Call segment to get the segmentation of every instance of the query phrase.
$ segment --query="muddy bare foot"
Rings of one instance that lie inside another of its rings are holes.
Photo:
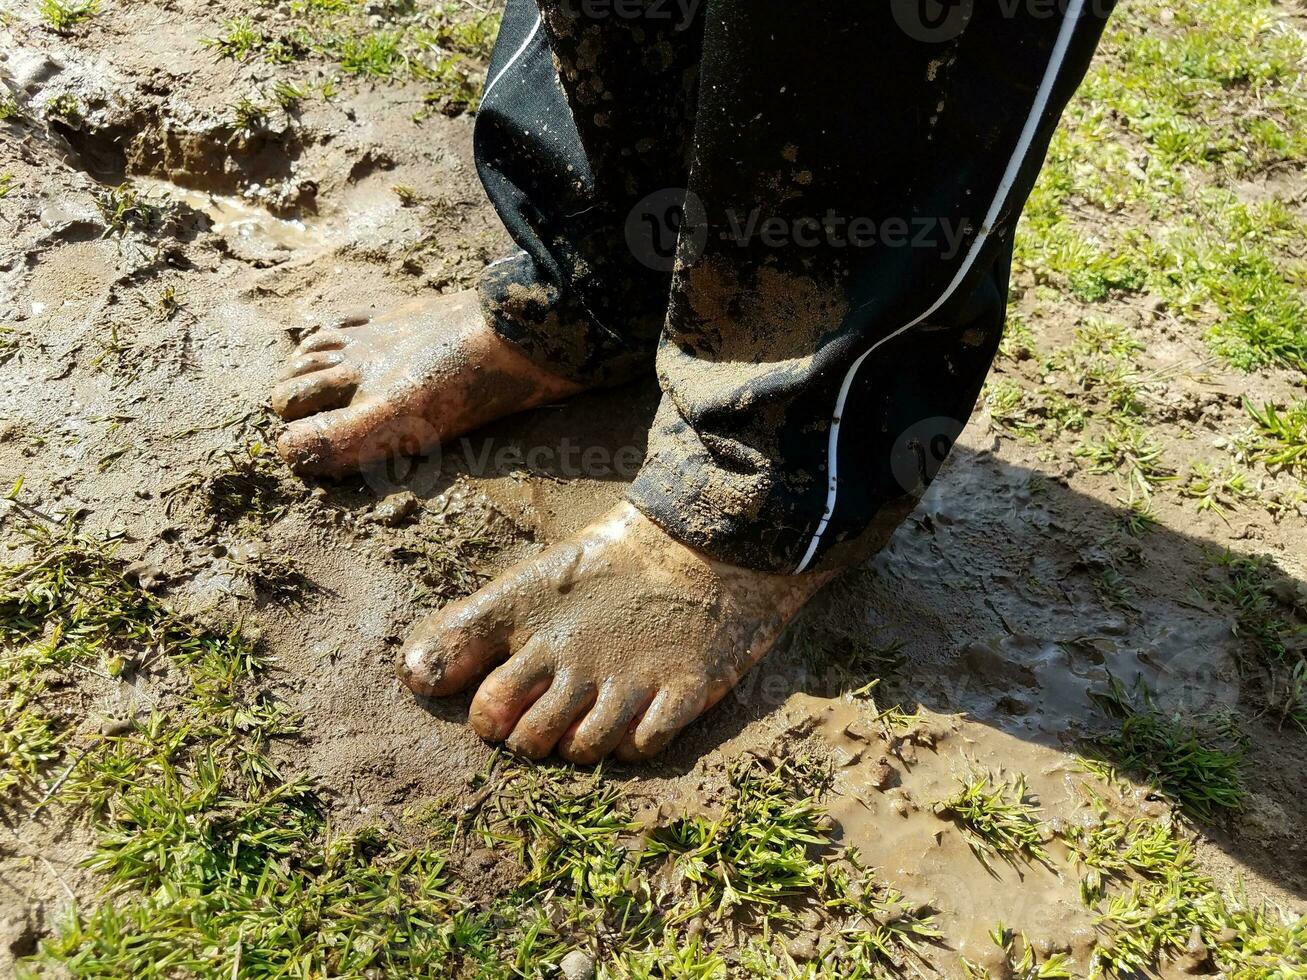
[[[310,335],[298,346],[270,397],[276,414],[291,423],[278,441],[279,452],[294,469],[307,474],[338,475],[395,455],[419,453],[495,419],[580,392],[581,386],[543,371],[488,327],[476,291],[468,291],[409,302],[382,313],[348,316]]]
[[[723,697],[772,646],[791,619],[830,575],[789,576],[757,572],[719,563],[679,543],[626,502],[579,534],[518,565],[475,594],[426,618],[407,640],[398,673],[418,695],[447,696],[463,689],[495,667],[479,688],[470,709],[470,723],[481,736],[534,759],[555,750],[568,761],[592,764],[610,753],[625,761],[644,759],[662,750],[680,730]]]

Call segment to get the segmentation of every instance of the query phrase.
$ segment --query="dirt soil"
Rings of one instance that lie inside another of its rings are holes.
[[[302,483],[265,455],[277,432],[265,396],[294,341],[335,312],[463,286],[512,246],[482,195],[471,160],[471,116],[412,118],[422,104],[419,86],[342,80],[338,92],[251,136],[228,122],[234,94],[282,67],[220,60],[201,46],[241,4],[141,0],[60,38],[16,6],[0,31],[0,76],[27,116],[0,124],[0,170],[14,177],[0,208],[0,317],[18,346],[0,370],[0,484],[24,477],[23,500],[49,514],[79,514],[89,532],[123,534],[120,556],[173,605],[242,619],[276,657],[273,691],[306,719],[303,737],[281,751],[289,771],[311,773],[329,792],[338,826],[383,821],[424,800],[462,796],[492,751],[465,726],[467,698],[421,704],[394,679],[396,646],[421,613],[585,524],[619,499],[639,457],[658,394],[652,382],[539,410],[450,445],[437,457],[334,483]],[[1139,540],[1122,532],[1121,483],[1094,473],[1064,450],[1011,437],[980,410],[922,504],[875,561],[832,585],[805,613],[785,644],[654,765],[607,770],[636,797],[690,801],[722,779],[723,763],[744,753],[816,751],[838,766],[833,813],[843,833],[906,896],[937,904],[946,948],[977,955],[994,920],[1070,950],[1083,969],[1093,931],[1073,878],[1037,866],[988,872],[930,808],[969,767],[1026,774],[1048,820],[1075,821],[1087,805],[1076,789],[1076,747],[1113,724],[1090,697],[1109,677],[1148,683],[1166,708],[1198,716],[1231,709],[1248,737],[1246,808],[1201,827],[1200,857],[1214,877],[1302,914],[1307,906],[1307,754],[1302,737],[1278,726],[1236,666],[1246,645],[1229,606],[1209,597],[1213,552],[1272,555],[1290,592],[1307,589],[1307,522],[1299,511],[1197,512],[1190,501],[1159,497],[1156,530]],[[1214,439],[1245,424],[1237,397],[1287,398],[1288,380],[1243,375],[1212,362],[1202,345],[1136,299],[1113,308],[1144,340],[1147,360],[1177,400],[1198,405],[1203,424],[1161,423],[1161,440]],[[21,824],[0,852],[0,904],[44,934],[74,894],[89,902],[99,886],[78,864],[87,842],[85,829],[44,816]],[[919,737],[899,756],[857,742],[845,730],[866,707],[846,694],[859,684],[830,666],[849,650],[896,650],[876,703],[924,707]],[[88,685],[77,702],[89,728],[152,704],[149,683]],[[163,219],[112,223],[97,202],[124,181],[154,202],[173,201]],[[1034,313],[1041,344],[1070,338],[1081,312],[1071,307]],[[235,510],[211,507],[214,481],[231,472],[258,474],[236,485]],[[79,101],[77,119],[46,120],[43,109],[68,92]],[[1142,788],[1114,802],[1125,812],[1162,813]],[[1104,595],[1103,571],[1126,568],[1129,597]]]

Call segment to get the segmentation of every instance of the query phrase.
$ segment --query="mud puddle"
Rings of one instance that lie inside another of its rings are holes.
[[[836,779],[827,805],[846,843],[856,847],[863,859],[913,903],[937,909],[937,924],[951,950],[974,962],[985,963],[995,951],[990,932],[998,921],[1040,943],[1040,956],[1062,951],[1076,964],[1076,975],[1087,975],[1095,937],[1092,912],[1080,901],[1078,877],[1058,872],[1068,868],[1065,850],[1057,840],[1047,842],[1050,861],[1023,860],[1008,862],[994,855],[980,862],[952,823],[934,809],[959,790],[960,780],[982,774],[1024,774],[1041,817],[1050,827],[1092,819],[1088,793],[1080,786],[1088,777],[1067,754],[965,719],[921,710],[909,727],[890,734],[867,704],[797,693],[783,709],[798,725],[810,725],[830,750]]]
[[[383,186],[359,185],[333,202],[330,212],[281,216],[258,201],[260,187],[254,185],[243,195],[228,194],[186,187],[162,178],[139,176],[131,179],[131,185],[152,201],[181,205],[208,218],[207,230],[225,241],[233,255],[258,267],[329,252],[356,240],[361,231],[384,228],[392,218],[397,205],[395,197]]]

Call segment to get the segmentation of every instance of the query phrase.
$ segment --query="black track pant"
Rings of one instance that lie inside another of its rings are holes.
[[[999,341],[1004,318],[1013,229],[1062,110],[1085,71],[1112,4],[1107,0],[724,0],[509,0],[477,121],[476,158],[487,192],[522,251],[488,268],[481,289],[497,330],[551,370],[591,384],[615,384],[655,365],[664,395],[652,429],[646,461],[628,493],[636,506],[677,538],[729,563],[782,572],[847,566],[876,551],[913,506],[970,415]]]

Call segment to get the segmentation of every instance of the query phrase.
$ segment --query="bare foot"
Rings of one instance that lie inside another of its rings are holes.
[[[407,302],[381,314],[349,316],[309,336],[299,345],[270,396],[275,412],[291,423],[279,440],[278,450],[291,466],[303,473],[337,475],[395,455],[420,453],[496,418],[544,404],[582,390],[579,385],[543,371],[488,326],[475,290]]]
[[[427,617],[407,640],[398,672],[406,684],[419,695],[444,696],[458,692],[501,663],[480,685],[470,709],[470,724],[481,736],[534,759],[555,750],[568,761],[589,764],[611,753],[628,762],[658,753],[679,731],[723,697],[772,646],[790,620],[831,574],[797,576],[762,573],[719,563],[679,543],[625,502],[579,534],[518,565],[475,594]]]

